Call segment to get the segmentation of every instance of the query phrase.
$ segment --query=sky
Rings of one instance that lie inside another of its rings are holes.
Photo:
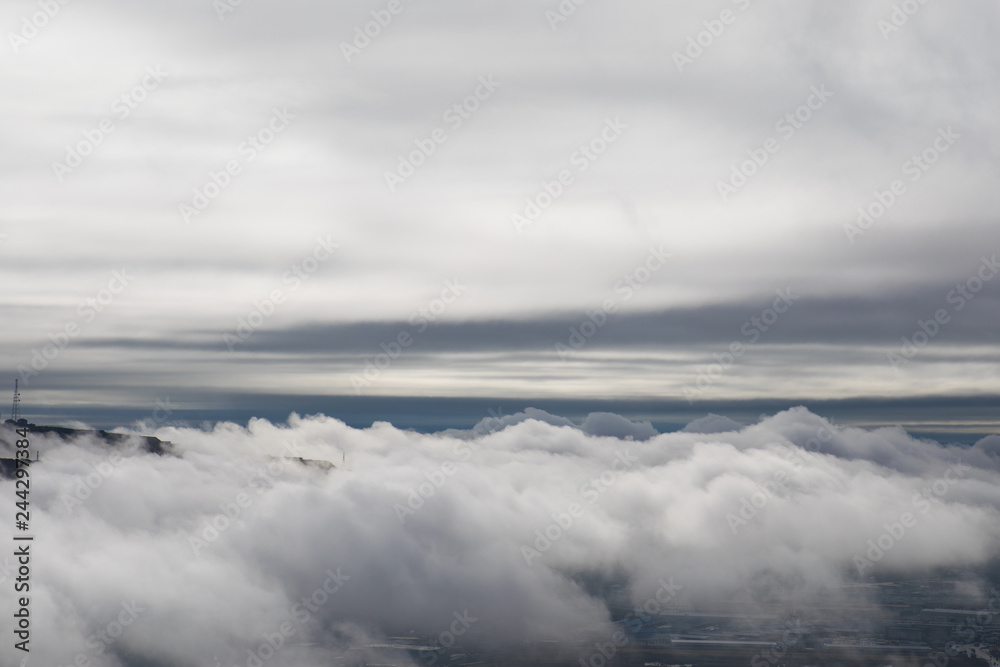
[[[380,419],[427,428],[474,424],[492,411],[542,407],[570,416],[605,409],[671,429],[712,411],[752,423],[758,415],[801,404],[850,424],[904,424],[913,430],[981,436],[997,426],[997,204],[998,9],[994,2],[910,3],[909,14],[888,1],[546,2],[319,2],[251,0],[36,2],[13,0],[2,6],[0,174],[0,368],[21,381],[26,413],[37,420],[111,424],[148,417],[164,403],[179,420],[273,418],[322,412],[361,426]]]

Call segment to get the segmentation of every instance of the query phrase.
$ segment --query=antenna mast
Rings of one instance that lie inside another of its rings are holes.
[[[16,422],[19,418],[19,407],[20,403],[19,384],[19,379],[15,379],[15,388],[12,407],[12,421]]]

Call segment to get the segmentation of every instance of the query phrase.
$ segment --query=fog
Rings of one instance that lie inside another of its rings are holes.
[[[32,466],[32,664],[69,665],[81,657],[98,666],[250,664],[310,665],[383,649],[368,648],[404,636],[470,640],[500,647],[536,640],[606,636],[628,607],[789,614],[846,604],[878,614],[876,603],[848,584],[960,570],[966,572],[971,600],[984,592],[1000,534],[1000,449],[993,435],[968,448],[913,438],[901,429],[845,429],[799,407],[744,426],[715,415],[700,419],[681,432],[658,434],[649,425],[606,414],[594,414],[581,425],[540,411],[486,418],[472,430],[425,435],[379,423],[357,430],[327,416],[291,416],[285,425],[259,420],[200,429],[136,424],[134,431],[171,442],[164,454],[149,453],[140,444],[111,446],[90,436],[66,442],[54,436],[31,436],[42,462]],[[14,558],[2,563],[1,604],[13,609]],[[6,641],[0,647],[3,664],[18,664],[23,656]],[[0,489],[13,503],[14,483],[6,479]]]

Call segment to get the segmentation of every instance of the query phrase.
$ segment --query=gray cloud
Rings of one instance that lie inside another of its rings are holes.
[[[767,364],[799,365],[797,345],[823,343],[834,347],[809,374],[820,374],[837,358],[853,358],[876,379],[846,382],[829,373],[820,391],[827,398],[909,391],[906,377],[882,377],[882,359],[870,348],[899,339],[994,250],[996,133],[992,87],[997,61],[988,28],[998,17],[991,3],[971,2],[952,12],[927,5],[899,32],[884,37],[878,26],[892,4],[842,3],[835,12],[816,3],[780,2],[737,10],[738,21],[680,73],[673,58],[719,9],[646,3],[626,7],[589,5],[552,31],[544,3],[411,3],[349,63],[340,48],[378,7],[347,4],[245,2],[221,21],[211,3],[196,1],[142,5],[107,0],[66,7],[20,50],[6,52],[4,108],[20,131],[3,133],[0,277],[10,288],[0,298],[8,326],[0,338],[0,362],[13,370],[105,282],[109,271],[126,267],[137,280],[57,361],[68,372],[98,371],[112,356],[163,386],[169,382],[137,350],[161,351],[194,378],[207,363],[230,370],[216,382],[229,390],[244,382],[215,341],[273,289],[288,288],[281,278],[325,234],[342,245],[337,257],[323,266],[244,347],[263,374],[277,353],[308,369],[318,355],[358,354],[436,296],[444,280],[459,278],[471,287],[419,344],[435,366],[476,366],[489,394],[523,394],[532,388],[532,376],[498,379],[489,359],[474,361],[460,354],[547,349],[587,310],[614,296],[615,283],[642,263],[649,246],[665,248],[673,257],[586,349],[628,355],[638,346],[708,360],[702,345],[725,344],[776,288],[792,287],[804,300],[765,342],[777,346]],[[995,365],[992,285],[910,369],[964,394],[983,391],[975,375],[958,370],[965,359]],[[183,223],[177,207],[236,156],[241,142],[264,127],[274,107],[295,108],[292,125],[254,159],[190,226]],[[600,129],[616,116],[629,128],[523,235],[510,222]],[[726,203],[719,198],[718,183],[777,131],[776,122],[798,108],[817,85],[833,94]],[[437,127],[448,128],[448,140],[393,194],[384,176]],[[852,245],[843,229],[897,177],[906,180],[907,192]],[[61,185],[51,167],[106,116],[117,127]],[[947,126],[961,137],[918,181],[908,181],[902,166]],[[170,76],[123,120],[114,116],[111,105],[159,64]],[[455,130],[443,115],[491,74],[502,86]],[[5,7],[0,19],[14,31],[37,5],[22,1]],[[429,390],[424,367],[392,391],[421,394]],[[637,365],[600,362],[593,375],[618,380]],[[350,368],[335,366],[334,393],[349,391]],[[595,390],[575,381],[557,390],[568,397]],[[744,398],[740,387],[719,382],[720,397]],[[687,368],[667,382],[676,391],[697,368]],[[445,380],[454,396],[468,391],[459,376]]]

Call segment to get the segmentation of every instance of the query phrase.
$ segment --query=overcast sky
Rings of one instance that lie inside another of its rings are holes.
[[[61,5],[12,0],[0,6],[3,123],[0,127],[0,366],[23,381],[35,408],[75,414],[116,405],[148,410],[167,397],[182,408],[206,407],[241,394],[372,397],[386,396],[669,401],[814,400],[995,395],[998,365],[997,190],[998,8],[993,2],[928,3],[909,16],[886,1],[587,2],[563,16],[556,1],[351,2],[180,0],[143,2],[92,0]]]

